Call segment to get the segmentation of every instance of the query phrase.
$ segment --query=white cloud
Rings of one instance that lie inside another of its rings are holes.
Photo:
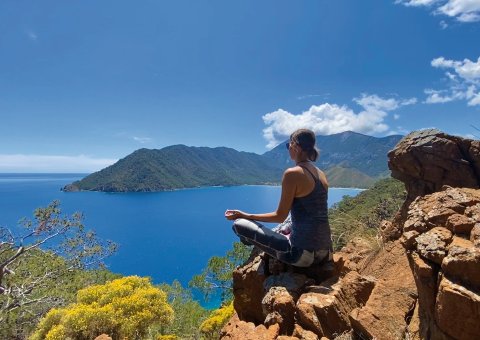
[[[388,134],[389,135],[406,135],[412,131],[407,129],[406,129],[401,126],[397,126],[396,128],[389,131]]]
[[[477,93],[473,95],[470,99],[468,103],[469,106],[473,106],[480,105],[480,93]]]
[[[416,104],[418,100],[416,99],[418,98],[413,97],[412,98],[406,99],[401,101],[400,104],[402,106],[412,105]]]
[[[393,117],[396,121],[397,120],[400,118],[400,115],[398,114],[394,114]]]
[[[451,97],[446,96],[442,96],[438,93],[434,93],[432,92],[427,98],[424,103],[431,104],[445,103],[453,101],[453,98]]]
[[[431,63],[432,66],[438,68],[452,68],[458,76],[469,82],[480,82],[480,56],[476,62],[468,59],[461,61],[448,60],[443,57],[438,57],[440,58],[433,59]],[[450,80],[452,78],[452,74],[450,72],[449,76]]]
[[[330,96],[330,93],[327,93],[323,94],[309,94],[298,96],[297,97],[298,100],[302,100],[312,98],[319,97],[323,97],[325,98]]]
[[[441,20],[439,24],[441,28],[441,29],[446,30],[444,29],[448,28],[448,24],[443,20],[442,21]]]
[[[433,9],[433,13],[436,15],[444,15],[462,22],[473,22],[480,21],[480,0],[396,0],[395,3],[411,7],[418,7],[425,6]],[[440,24],[442,28],[446,28],[446,22]]]
[[[466,59],[462,61],[449,60],[442,57],[431,60],[432,67],[448,70],[444,73],[449,80],[448,89],[437,90],[431,89],[427,89],[424,91],[428,96],[425,102],[430,104],[437,103],[444,103],[456,100],[467,100],[469,106],[480,105],[480,56],[476,62]]]
[[[35,32],[31,30],[28,30],[25,32],[28,38],[33,41],[37,41],[38,40],[38,36]]]
[[[376,95],[370,95],[362,94],[360,98],[354,98],[353,100],[368,111],[377,110],[385,111],[389,111],[397,109],[399,105],[399,101],[394,98],[384,99]]]
[[[457,135],[462,137],[465,138],[469,139],[473,139],[474,140],[479,138],[473,134],[468,133],[466,134],[459,134],[453,133],[453,135]]]
[[[440,0],[396,0],[395,3],[398,4],[402,4],[409,7],[430,6],[439,1]]]
[[[71,173],[87,173],[100,170],[116,162],[116,159],[94,158],[84,155],[73,156],[51,155],[37,155],[15,154],[0,154],[0,172],[30,172],[34,173],[51,172],[60,173],[58,172]]]
[[[375,95],[362,94],[359,98],[352,99],[364,109],[357,113],[345,105],[341,106],[334,104],[327,103],[311,106],[308,110],[296,115],[282,109],[266,114],[262,117],[267,127],[263,130],[263,134],[268,143],[267,148],[271,149],[297,129],[302,128],[308,128],[312,130],[317,134],[326,135],[350,130],[367,134],[374,134],[387,132],[389,128],[384,121],[389,111],[393,111],[401,106],[414,104],[416,99],[401,100],[394,98],[385,99]]]
[[[472,22],[480,20],[480,0],[449,0],[442,6],[438,8],[438,12],[446,15],[450,17],[454,17],[458,20],[462,22]]]
[[[153,139],[148,137],[137,137],[135,136],[131,138],[134,138],[132,139],[139,143],[144,144],[152,142]]]
[[[442,95],[447,91],[441,91],[430,89],[425,89],[424,91],[428,96],[426,100],[425,99],[425,103],[429,104],[444,103],[454,101],[452,100],[456,99],[451,96],[446,95]]]

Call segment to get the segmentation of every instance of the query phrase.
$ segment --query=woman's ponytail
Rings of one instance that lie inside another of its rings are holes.
[[[318,158],[319,154],[319,150],[315,147],[314,148],[308,151],[308,156],[309,160],[313,161],[314,163]]]
[[[315,146],[316,138],[314,132],[308,129],[299,129],[294,132],[290,135],[290,140],[296,143],[301,147],[302,151],[306,152],[309,160],[314,161],[318,160],[319,153],[319,149]]]

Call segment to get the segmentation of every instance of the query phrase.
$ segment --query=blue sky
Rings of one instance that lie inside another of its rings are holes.
[[[376,136],[408,132],[416,129],[436,127],[449,133],[472,137],[480,135],[471,125],[480,127],[480,0],[388,0],[288,1],[284,0],[136,1],[32,1],[5,0],[0,3],[0,172],[33,171],[95,171],[141,147],[158,148],[174,144],[201,146],[227,146],[239,150],[263,153],[298,127],[308,126],[321,135],[351,130]]]

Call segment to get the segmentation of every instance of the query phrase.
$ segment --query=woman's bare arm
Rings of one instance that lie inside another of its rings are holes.
[[[281,196],[277,210],[273,212],[260,214],[251,214],[236,210],[227,210],[225,213],[225,217],[230,220],[233,220],[239,218],[244,218],[264,222],[273,222],[280,223],[284,221],[288,215],[294,198],[296,193],[296,185],[298,178],[298,173],[293,169],[287,169],[284,174],[282,180],[282,191]]]

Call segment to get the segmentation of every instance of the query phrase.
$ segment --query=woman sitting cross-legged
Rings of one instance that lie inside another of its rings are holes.
[[[273,257],[285,263],[298,267],[308,267],[312,265],[330,261],[332,257],[332,244],[330,227],[328,221],[328,207],[327,203],[328,191],[328,185],[326,177],[314,164],[318,156],[318,152],[315,146],[315,135],[311,130],[301,129],[293,132],[287,145],[291,159],[297,164],[284,172],[282,180],[282,191],[280,201],[276,211],[262,214],[251,214],[236,210],[226,210],[225,217],[229,220],[234,220],[233,229],[242,242],[256,246]],[[283,222],[274,231],[264,226],[260,222]],[[290,218],[286,218],[290,212]]]

